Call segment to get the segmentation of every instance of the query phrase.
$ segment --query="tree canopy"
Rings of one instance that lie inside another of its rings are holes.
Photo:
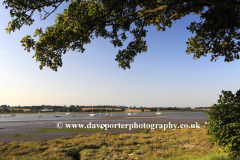
[[[221,56],[225,57],[224,61],[229,62],[239,58],[240,45],[239,38],[240,16],[239,12],[240,8],[240,4],[239,0],[97,0],[84,1],[78,0],[72,0],[69,5],[62,14],[58,14],[54,24],[48,27],[43,31],[41,27],[34,32],[34,37],[39,36],[39,40],[37,42],[28,35],[21,40],[22,45],[29,53],[31,49],[35,51],[34,57],[40,62],[40,70],[45,66],[52,68],[51,69],[57,72],[57,68],[62,66],[62,55],[70,50],[84,52],[83,44],[91,43],[91,40],[98,37],[109,38],[114,47],[119,47],[123,46],[123,42],[127,39],[126,33],[129,32],[135,37],[125,49],[119,50],[115,60],[119,63],[119,67],[123,69],[130,68],[130,63],[134,61],[134,57],[139,53],[147,51],[147,45],[145,39],[147,31],[146,26],[155,25],[158,31],[165,31],[166,27],[171,27],[173,22],[191,13],[200,14],[201,22],[193,22],[186,28],[191,32],[196,34],[188,39],[186,53],[189,54],[194,53],[193,59],[197,59],[211,53],[211,61],[216,60]],[[70,0],[6,0],[2,3],[6,8],[10,8],[10,14],[13,19],[8,25],[6,29],[8,34],[20,28],[24,25],[31,25],[35,22],[32,18],[34,11],[45,12],[45,15],[40,17],[43,21],[47,18],[64,2],[68,2]],[[44,10],[45,7],[55,7],[50,13]],[[110,31],[105,28],[111,26]],[[134,26],[133,30],[130,26]]]

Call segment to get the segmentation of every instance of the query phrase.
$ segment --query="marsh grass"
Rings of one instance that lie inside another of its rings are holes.
[[[42,133],[47,132],[97,132],[104,131],[103,129],[99,128],[85,128],[87,129],[83,128],[85,129],[77,128],[64,128],[60,129],[56,128],[49,128],[51,129],[47,128],[42,128],[44,129],[38,129],[40,130],[34,132],[38,132]]]
[[[85,160],[95,159],[99,160],[116,159],[142,159],[151,160],[164,159],[168,160],[172,159],[181,160],[224,160],[222,159],[232,160],[218,145],[212,145],[208,141],[209,137],[207,134],[207,130],[205,126],[201,126],[201,129],[188,129],[166,130],[158,129],[160,130],[150,130],[132,134],[110,134],[107,132],[94,133],[91,135],[87,135],[79,134],[74,137],[65,137],[58,139],[46,141],[22,142],[18,142],[8,143],[0,142],[0,159],[18,159],[22,160],[33,159],[46,159],[59,160],[63,159],[74,160],[78,159]]]
[[[0,138],[24,138],[33,137],[36,135],[30,134],[13,134],[15,135],[1,136]]]

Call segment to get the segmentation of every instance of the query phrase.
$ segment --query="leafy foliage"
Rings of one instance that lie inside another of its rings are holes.
[[[226,151],[233,157],[238,156],[240,155],[240,90],[238,90],[234,96],[231,91],[222,91],[223,95],[219,96],[218,104],[215,104],[212,106],[210,111],[207,111],[207,114],[209,114],[209,118],[207,126],[208,128],[208,133],[212,138],[211,137],[212,142],[217,142],[220,146],[224,146]]]
[[[37,42],[32,39],[30,35],[25,36],[21,41],[22,45],[29,53],[32,48],[35,52],[35,56],[36,60],[41,62],[40,69],[46,66],[56,71],[58,67],[62,65],[61,55],[70,50],[76,50],[80,52],[84,52],[83,44],[91,43],[91,40],[100,36],[104,38],[111,38],[110,42],[116,47],[122,47],[125,40],[127,39],[126,32],[130,32],[135,38],[129,43],[126,49],[119,50],[115,60],[119,63],[119,67],[125,69],[130,67],[130,63],[134,61],[134,57],[139,53],[147,51],[147,45],[145,39],[147,30],[145,30],[146,26],[155,25],[158,31],[165,31],[166,27],[171,27],[173,22],[191,13],[196,13],[201,15],[202,21],[199,23],[193,22],[187,29],[196,34],[195,37],[191,37],[187,42],[188,46],[186,52],[189,54],[194,52],[194,58],[199,58],[209,53],[213,53],[211,61],[220,56],[225,56],[225,61],[229,62],[239,58],[239,35],[238,28],[240,27],[239,18],[239,12],[240,6],[238,0],[223,0],[219,1],[213,0],[124,0],[118,0],[114,1],[110,0],[92,0],[88,1],[72,0],[69,6],[65,9],[63,13],[58,15],[54,25],[46,28],[44,33],[41,28],[36,30],[33,37],[40,36]],[[25,24],[30,26],[35,21],[31,18],[35,10],[41,11],[44,10],[46,14],[42,20],[46,19],[62,2],[69,0],[24,0],[20,1],[6,0],[3,2],[6,8],[11,8],[10,13],[11,17],[17,17],[8,23],[7,34],[20,28]],[[47,13],[43,8],[51,6],[55,8],[51,13]],[[105,28],[112,26],[110,31]],[[133,26],[133,30],[129,28]]]

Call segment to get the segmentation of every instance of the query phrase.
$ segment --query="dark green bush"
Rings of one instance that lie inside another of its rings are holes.
[[[214,104],[211,108],[207,113],[209,116],[208,124],[207,125],[208,129],[208,133],[211,137],[211,139],[212,143],[216,142],[218,145],[223,146],[225,151],[229,153],[230,156],[235,157],[240,156],[240,90],[238,90],[234,96],[231,91],[222,91],[222,95],[219,96],[218,104]]]

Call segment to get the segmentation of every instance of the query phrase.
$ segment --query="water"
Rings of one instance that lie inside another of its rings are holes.
[[[46,113],[40,114],[43,116],[41,117],[36,117],[37,113],[35,114],[16,114],[16,116],[14,117],[6,117],[10,114],[0,114],[0,122],[13,121],[33,121],[56,120],[65,120],[84,119],[92,119],[98,117],[106,117],[105,113],[103,113],[95,117],[91,117],[90,118],[89,113],[75,113],[76,117],[72,117],[71,115],[65,115],[65,113],[58,113],[62,116],[60,117],[55,117],[56,113]],[[128,116],[126,113],[116,113],[116,116],[127,116],[131,119],[132,118],[139,118],[139,116],[145,116],[140,118],[154,118],[153,115],[158,117],[155,118],[170,118],[176,119],[189,118],[207,118],[208,116],[206,113],[202,112],[194,112],[188,113],[190,112],[186,112],[184,113],[162,113],[162,114],[158,116],[154,113],[138,113],[135,115]]]
[[[63,127],[66,124],[83,124],[87,125],[91,122],[93,124],[131,124],[135,123],[140,124],[146,123],[147,124],[162,124],[172,122],[170,123],[187,124],[194,124],[197,122],[202,124],[207,121],[208,117],[205,112],[194,112],[190,113],[186,112],[187,113],[163,113],[160,115],[156,115],[156,113],[139,113],[135,115],[130,115],[130,116],[125,113],[116,113],[116,116],[106,116],[104,112],[100,115],[92,117],[89,116],[90,113],[75,113],[78,117],[73,117],[70,115],[65,115],[65,113],[59,113],[62,117],[55,117],[56,113],[41,113],[42,117],[37,117],[38,113],[34,114],[18,114],[14,117],[6,117],[10,114],[0,114],[0,142],[1,141],[8,139],[7,143],[17,139],[5,138],[1,138],[1,136],[5,136],[17,134],[33,134],[38,136],[31,139],[34,140],[40,140],[47,139],[48,133],[52,136],[57,133],[49,133],[47,132],[45,136],[42,136],[46,133],[38,133],[39,130],[47,128],[56,129],[59,122],[63,124]],[[58,135],[66,136],[65,131]],[[68,132],[69,136],[71,136],[76,133]]]

